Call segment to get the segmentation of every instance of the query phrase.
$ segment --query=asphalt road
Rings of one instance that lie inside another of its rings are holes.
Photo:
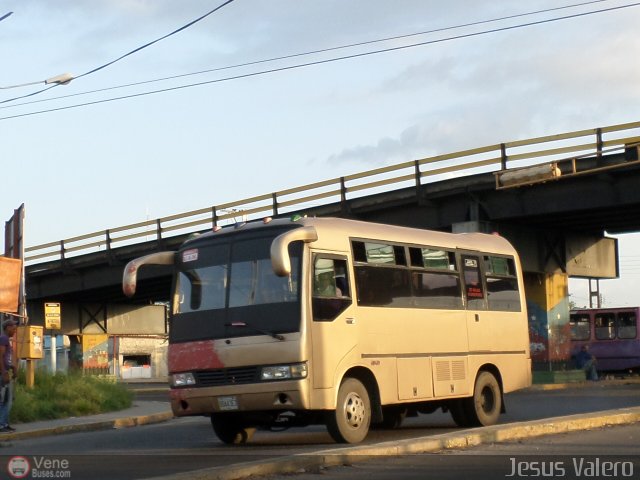
[[[79,433],[0,443],[0,471],[7,460],[13,456],[37,457],[46,460],[68,461],[73,479],[139,479],[209,467],[270,458],[336,447],[322,425],[279,432],[258,431],[250,444],[242,446],[229,446],[220,443],[213,433],[208,418],[195,417],[175,419],[165,423],[126,429]],[[515,422],[640,405],[640,384],[614,385],[602,382],[583,387],[560,390],[517,392],[506,397],[507,413],[500,418],[502,423]],[[373,430],[366,440],[367,444],[435,435],[457,430],[448,414],[436,413],[408,419],[402,428],[395,430]]]
[[[396,457],[386,457],[357,463],[347,466],[336,467],[285,475],[270,475],[262,477],[263,480],[385,480],[393,479],[412,480],[436,479],[441,480],[472,480],[520,478],[558,478],[569,479],[640,478],[640,424],[568,433],[512,442],[495,443],[462,450],[449,450],[444,452]]]

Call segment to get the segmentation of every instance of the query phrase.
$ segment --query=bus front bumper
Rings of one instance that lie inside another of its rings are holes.
[[[270,382],[263,384],[254,384],[218,387],[182,388],[172,388],[170,392],[171,406],[175,416],[207,415],[212,413],[227,412],[285,411],[290,410],[304,410],[309,408],[307,388],[307,382],[303,380],[293,380],[291,381]]]

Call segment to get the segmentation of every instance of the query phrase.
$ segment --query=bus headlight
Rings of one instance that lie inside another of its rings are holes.
[[[276,380],[294,379],[307,378],[307,367],[306,363],[297,363],[299,364],[281,365],[263,367],[261,371],[261,380],[265,381]]]
[[[196,384],[195,376],[191,373],[178,373],[171,375],[171,386],[176,387],[182,387]]]

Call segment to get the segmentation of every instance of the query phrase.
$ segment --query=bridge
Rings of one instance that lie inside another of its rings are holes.
[[[139,292],[134,299],[127,299],[121,292],[122,267],[133,258],[157,251],[176,249],[189,235],[239,221],[296,214],[345,217],[435,230],[497,232],[510,240],[520,252],[524,266],[532,339],[547,345],[541,360],[558,362],[568,356],[568,277],[617,278],[617,243],[604,234],[640,231],[640,121],[510,142],[410,161],[148,221],[118,227],[26,248],[26,278],[30,317],[36,324],[42,320],[42,303],[52,301],[75,306],[72,331],[80,335],[94,332],[113,333],[107,320],[122,326],[121,313],[108,313],[123,308],[128,312],[139,306],[169,299],[170,271],[163,267],[150,267],[141,273]]]

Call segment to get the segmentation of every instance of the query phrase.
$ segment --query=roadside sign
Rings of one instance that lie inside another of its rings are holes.
[[[50,303],[45,303],[45,329],[61,329],[61,310],[60,303],[52,303],[48,302]]]

